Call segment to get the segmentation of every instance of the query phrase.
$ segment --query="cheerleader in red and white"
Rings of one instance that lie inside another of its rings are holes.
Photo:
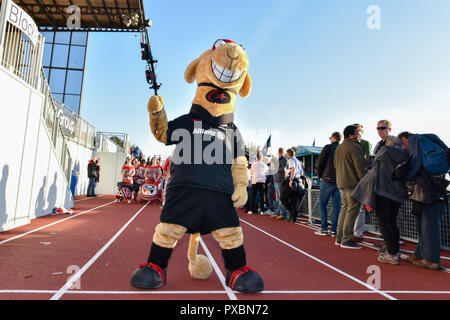
[[[152,184],[157,186],[158,190],[158,198],[160,194],[160,184],[162,176],[162,169],[160,165],[159,167],[156,156],[152,157],[150,162],[147,166],[145,173],[145,178],[146,184]],[[161,199],[157,199],[151,202],[155,203]]]
[[[132,193],[133,191],[133,196],[134,200],[137,200],[137,196],[139,191],[140,186],[143,182],[140,176],[140,164],[139,159],[135,158],[132,159],[131,164],[134,166],[135,172],[133,176],[133,188]]]
[[[137,201],[141,201],[143,200],[141,194],[141,188],[145,183],[145,174],[147,166],[146,167],[146,162],[143,158],[140,162],[140,165],[136,168],[136,172],[134,177],[135,195],[135,200]]]
[[[145,177],[146,183],[155,183],[159,184],[159,182],[162,176],[162,172],[161,168],[162,167],[157,164],[157,159],[156,157],[152,157],[150,163],[151,164],[148,164],[146,168]]]
[[[146,161],[143,159],[142,159],[138,168],[135,176],[139,177],[138,178],[138,182],[140,186],[141,185],[145,183],[145,173],[147,168]]]
[[[131,158],[127,156],[125,163],[122,167],[121,171],[122,177],[122,182],[118,183],[119,187],[123,188],[124,187],[128,188],[129,192],[123,195],[128,202],[129,203],[131,202],[133,187],[133,177],[135,173],[135,168],[131,163]]]

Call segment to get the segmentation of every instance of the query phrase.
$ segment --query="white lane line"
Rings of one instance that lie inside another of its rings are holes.
[[[202,238],[200,238],[200,243],[204,250],[213,268],[218,276],[220,281],[226,292],[230,300],[238,300],[232,289],[227,286],[225,282],[227,281],[221,272],[221,271],[210,252],[204,243]]]
[[[99,295],[106,294],[119,294],[128,295],[141,294],[139,295],[146,294],[154,295],[163,294],[183,294],[181,295],[188,294],[226,294],[226,291],[222,290],[200,291],[160,291],[156,290],[150,291],[81,291],[69,290],[65,293],[68,294],[101,294]]]
[[[360,280],[341,270],[306,252],[286,242],[267,232],[244,220],[241,219],[239,220],[243,222],[254,228],[259,231],[284,244],[289,247],[310,258],[337,272],[354,281],[366,287],[371,290],[380,294],[391,300],[397,300],[397,299],[375,288]]]
[[[108,294],[113,295],[118,294],[122,295],[149,294],[157,295],[158,294],[226,294],[226,290],[207,290],[199,291],[201,290],[183,291],[127,291],[83,290],[75,290],[71,289],[66,291],[65,294]],[[372,290],[266,290],[260,293],[267,294],[356,294],[377,294],[379,293]],[[439,294],[450,295],[450,291],[418,291],[410,290],[406,291],[396,290],[384,290],[385,293],[406,294]],[[34,294],[49,293],[54,294],[58,292],[57,290],[19,290],[0,290],[0,294],[7,293],[36,293]]]
[[[67,281],[65,285],[59,289],[57,293],[52,296],[50,300],[58,300],[82,275],[108,248],[129,225],[143,210],[149,203],[148,201],[120,230],[92,257],[82,268],[71,277],[69,281]]]
[[[0,290],[0,294],[3,293],[37,293],[54,293],[57,291],[55,290]]]
[[[112,201],[107,203],[88,210],[75,214],[63,219],[35,229],[16,236],[0,241],[0,245],[11,241],[22,237],[27,235],[38,231],[49,227],[65,221],[79,216],[94,210],[101,208],[110,204],[114,202],[115,201]]]
[[[357,293],[372,294],[379,294],[378,292],[371,290],[293,290],[289,291],[289,290],[285,291],[281,290],[268,290],[261,293],[282,294],[353,294]],[[449,294],[450,296],[450,291],[407,291],[385,290],[380,290],[380,292],[388,293],[403,294]]]

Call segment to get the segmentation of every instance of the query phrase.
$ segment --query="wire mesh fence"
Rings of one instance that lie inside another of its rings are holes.
[[[418,234],[415,215],[412,212],[412,202],[408,200],[401,205],[397,219],[397,222],[401,239],[417,243],[418,239]],[[310,223],[320,223],[320,216],[319,201],[320,189],[312,188],[307,191],[307,195],[299,208],[301,215],[308,217]],[[441,221],[441,247],[446,250],[450,250],[450,217],[449,206],[446,205]],[[368,230],[376,234],[380,234],[380,230],[378,224],[378,220],[374,212],[372,212],[365,215],[365,223]],[[331,222],[331,210],[332,206],[330,197],[327,205],[328,221]],[[448,199],[450,203],[450,193],[447,193]]]

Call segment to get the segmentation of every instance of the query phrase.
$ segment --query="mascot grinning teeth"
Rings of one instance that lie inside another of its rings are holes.
[[[217,79],[222,82],[227,83],[233,82],[239,79],[242,75],[244,71],[233,71],[229,69],[227,69],[216,64],[212,60],[212,69]]]
[[[206,51],[187,66],[184,76],[188,83],[197,82],[197,90],[189,113],[168,122],[165,111],[163,97],[155,95],[150,98],[147,107],[149,114],[151,131],[157,140],[167,145],[176,145],[171,167],[171,179],[167,187],[166,201],[161,213],[160,222],[155,229],[147,262],[140,264],[131,277],[131,285],[137,288],[148,289],[158,288],[166,284],[169,259],[178,241],[187,233],[191,234],[188,251],[189,271],[194,279],[207,279],[212,271],[211,263],[206,256],[197,253],[200,234],[211,234],[221,247],[226,271],[226,285],[236,291],[250,293],[260,292],[264,290],[263,280],[257,272],[246,265],[246,255],[243,243],[243,235],[236,209],[243,206],[247,200],[247,160],[245,156],[245,145],[238,129],[233,122],[235,109],[236,96],[246,97],[250,94],[252,83],[248,72],[249,62],[247,54],[241,46],[230,40],[218,39],[211,49]]]

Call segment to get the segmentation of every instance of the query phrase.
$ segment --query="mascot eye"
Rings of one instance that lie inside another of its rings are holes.
[[[234,41],[226,39],[220,39],[216,40],[212,48],[212,50],[215,50],[216,49],[224,44],[229,43],[233,43],[237,44]]]
[[[216,40],[213,46],[212,50],[214,50],[221,46],[222,45],[226,43],[226,41],[222,39],[218,39],[220,40]]]

